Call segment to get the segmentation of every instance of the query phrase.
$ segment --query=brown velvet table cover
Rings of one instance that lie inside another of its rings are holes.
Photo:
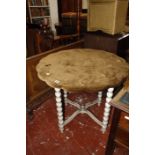
[[[114,87],[120,83],[123,80],[128,77],[128,63],[122,58],[112,53],[107,52],[102,50],[90,49],[80,48],[82,49],[72,49],[60,51],[56,53],[49,54],[49,55],[40,60],[39,64],[36,67],[37,73],[38,71],[38,76],[41,80],[45,81],[48,85],[54,88],[60,88],[67,91],[72,92],[89,92],[102,90],[110,87]]]

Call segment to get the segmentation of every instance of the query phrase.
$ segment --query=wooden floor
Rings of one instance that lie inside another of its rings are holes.
[[[27,132],[26,136],[27,140],[27,155],[104,155],[109,128],[105,134],[101,134],[100,127],[96,123],[85,114],[78,115],[72,122],[65,126],[65,130],[63,134],[59,132],[57,124],[57,115],[56,111],[55,98],[51,97],[38,108],[34,112],[34,118],[31,120],[27,119]],[[82,97],[84,102],[88,100],[92,100],[96,98],[96,94],[82,94],[78,94],[78,98],[76,93],[75,95],[70,95],[70,99],[79,99]],[[102,120],[102,117],[104,105],[103,103],[99,108],[97,104],[90,109],[98,118]],[[116,148],[113,155],[128,155],[127,151],[121,148]],[[74,106],[69,105],[65,109],[65,118],[75,110]]]

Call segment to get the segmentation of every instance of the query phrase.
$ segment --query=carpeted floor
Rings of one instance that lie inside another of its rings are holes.
[[[27,140],[27,155],[104,155],[109,128],[108,129],[105,134],[102,134],[101,127],[94,122],[89,116],[85,114],[81,114],[76,117],[72,122],[65,126],[65,130],[63,134],[59,132],[57,124],[57,115],[55,102],[55,98],[51,97],[38,108],[34,112],[34,118],[31,120],[27,119],[27,132],[26,136]],[[103,111],[104,107],[103,103],[99,108],[97,104],[89,109],[98,117],[98,118],[102,120]],[[82,94],[77,94],[84,99],[84,103],[88,100],[92,100],[96,98],[96,94]],[[116,148],[113,155],[128,155],[128,151],[121,148]],[[69,105],[65,109],[65,117],[73,113],[75,109],[73,106]],[[74,99],[78,96],[75,94],[70,96],[71,99]]]

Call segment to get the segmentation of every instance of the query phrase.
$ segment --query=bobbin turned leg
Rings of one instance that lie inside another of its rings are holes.
[[[106,130],[109,118],[110,110],[111,105],[108,103],[111,101],[113,94],[113,92],[114,88],[109,88],[107,94],[105,106],[104,110],[103,119],[102,125],[103,123],[102,128],[102,129],[103,134]]]
[[[66,106],[67,104],[67,92],[68,91],[64,90],[64,102]]]
[[[57,88],[55,88],[56,103],[57,109],[58,123],[59,128],[61,132],[62,133],[63,133],[64,127],[63,115],[62,106],[61,93],[61,89]]]
[[[102,101],[102,91],[99,91],[98,94],[98,106],[100,106]]]

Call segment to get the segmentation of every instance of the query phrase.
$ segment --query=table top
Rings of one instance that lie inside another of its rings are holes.
[[[97,91],[109,88],[109,87],[113,87],[119,84],[120,82],[128,77],[128,63],[122,58],[112,53],[101,50],[80,48],[82,49],[71,49],[60,51],[59,52],[50,54],[42,59],[40,61],[36,67],[37,73],[38,71],[38,76],[41,80],[45,81],[48,85],[54,88],[60,88],[66,90],[70,92],[82,92],[80,91],[88,92]]]

